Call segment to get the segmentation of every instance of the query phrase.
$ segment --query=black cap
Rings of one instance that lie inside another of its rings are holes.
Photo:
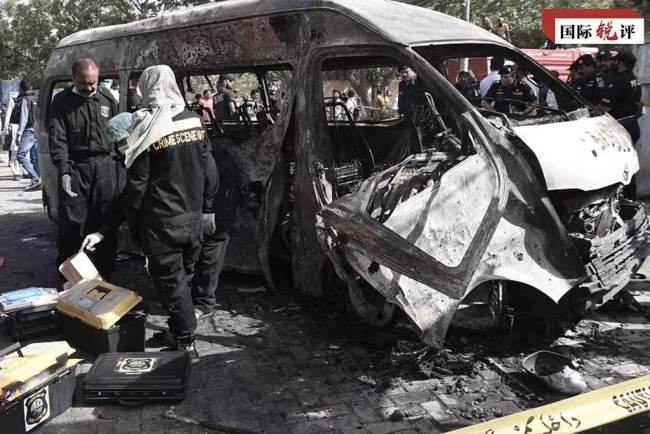
[[[502,75],[506,74],[510,74],[513,72],[513,68],[510,66],[504,66],[499,70],[499,74]]]
[[[571,71],[579,69],[578,68],[578,66],[577,61],[574,61],[569,67],[568,69]]]
[[[596,60],[611,60],[612,56],[611,52],[606,48],[599,50],[596,55]]]
[[[624,64],[630,69],[634,67],[636,63],[636,58],[632,53],[622,51],[612,58],[613,61],[617,61],[622,63]]]
[[[233,81],[234,81],[234,76],[231,74],[221,74],[220,76],[219,74],[218,82],[220,83],[226,80]]]
[[[589,54],[585,54],[581,56],[575,61],[577,67],[586,66],[591,66],[596,64],[595,59]]]

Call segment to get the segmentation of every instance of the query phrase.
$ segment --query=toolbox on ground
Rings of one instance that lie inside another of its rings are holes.
[[[95,356],[101,353],[118,352],[134,352],[145,351],[145,334],[146,314],[139,312],[128,312],[116,323],[108,329],[99,329],[84,323],[79,319],[60,314],[59,319],[64,337],[73,346]]]
[[[26,433],[64,412],[72,406],[75,387],[75,373],[77,360],[67,358],[74,350],[64,342],[27,345],[22,352],[18,343],[0,352],[0,375],[0,426],[3,432],[12,433]]]
[[[84,401],[88,403],[116,402],[126,405],[137,405],[149,402],[175,402],[184,399],[186,387],[191,371],[190,355],[186,352],[170,352],[161,352],[106,353],[99,355],[84,380],[82,388]]]
[[[108,330],[129,311],[142,301],[142,297],[130,290],[116,286],[98,279],[90,279],[81,281],[60,295],[57,304],[57,311],[70,317],[77,318],[89,325],[98,329]]]
[[[60,330],[56,308],[56,304],[52,304],[42,306],[22,309],[8,315],[5,321],[5,327],[8,334],[14,341],[26,341],[48,337],[57,336],[60,332]]]

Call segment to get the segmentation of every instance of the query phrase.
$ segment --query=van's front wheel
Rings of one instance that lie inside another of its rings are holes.
[[[350,303],[357,316],[364,322],[377,327],[385,327],[389,325],[393,319],[395,311],[395,305],[387,301],[383,295],[378,292],[363,280],[359,280],[357,285],[348,285],[348,291]]]

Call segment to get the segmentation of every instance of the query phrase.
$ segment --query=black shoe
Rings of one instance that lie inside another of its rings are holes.
[[[159,331],[154,333],[151,338],[147,342],[148,344],[155,345],[155,344],[173,346],[177,344],[174,338],[168,330],[163,331]]]
[[[177,351],[189,353],[191,362],[192,365],[196,364],[200,362],[200,356],[195,346],[194,342],[190,343],[177,343],[169,347],[162,349],[162,351]]]

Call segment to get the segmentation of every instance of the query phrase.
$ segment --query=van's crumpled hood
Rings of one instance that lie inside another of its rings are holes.
[[[554,190],[579,189],[585,191],[592,191],[618,183],[628,184],[633,174],[639,170],[638,158],[627,132],[615,119],[608,115],[549,124],[515,127],[514,131],[528,146],[538,158],[549,191]]]

